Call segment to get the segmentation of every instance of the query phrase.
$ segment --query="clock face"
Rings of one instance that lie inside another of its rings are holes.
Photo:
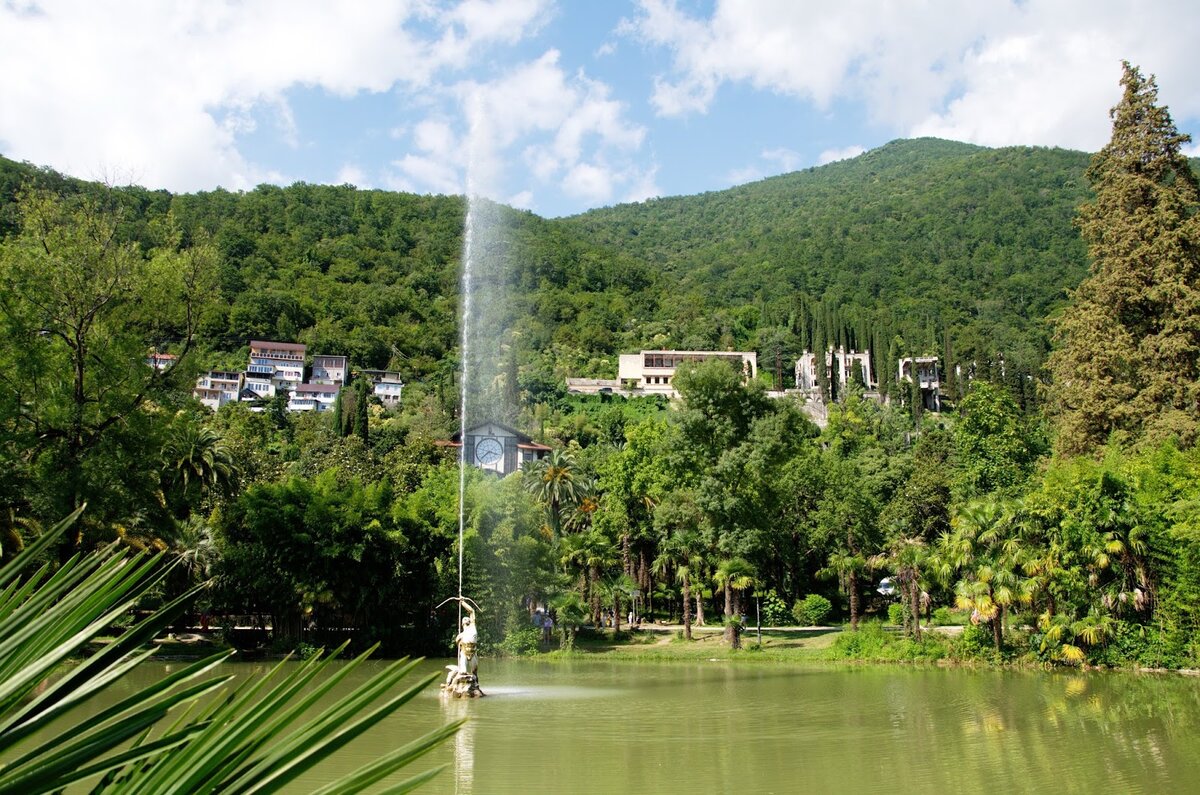
[[[485,466],[490,466],[496,462],[501,458],[503,451],[501,443],[495,438],[487,437],[477,441],[475,449],[475,458],[478,465]]]

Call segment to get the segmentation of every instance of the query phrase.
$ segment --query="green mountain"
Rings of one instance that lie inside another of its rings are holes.
[[[1036,148],[989,149],[939,139],[896,141],[860,157],[717,192],[616,206],[553,221],[501,207],[506,243],[499,249],[509,290],[505,326],[523,376],[553,380],[564,374],[615,375],[616,352],[648,347],[755,349],[786,361],[803,348],[826,343],[952,352],[965,363],[996,357],[1035,368],[1048,348],[1045,319],[1086,272],[1086,255],[1072,224],[1076,206],[1087,197],[1086,153]],[[213,351],[232,354],[253,337],[298,339],[323,352],[350,354],[360,366],[397,367],[416,380],[447,376],[457,344],[456,315],[464,205],[459,197],[427,196],[302,184],[234,193],[221,190],[179,195],[133,187],[111,193],[126,211],[125,233],[151,247],[165,241],[168,212],[188,239],[208,236],[223,253],[221,289],[225,307],[206,321],[205,334]],[[0,237],[15,229],[14,196],[26,181],[67,193],[101,187],[0,158]]]

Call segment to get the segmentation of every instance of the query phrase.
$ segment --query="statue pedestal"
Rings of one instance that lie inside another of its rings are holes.
[[[457,665],[448,665],[449,672],[446,680],[441,686],[442,692],[455,698],[477,698],[485,695],[479,686],[477,675],[460,670]]]

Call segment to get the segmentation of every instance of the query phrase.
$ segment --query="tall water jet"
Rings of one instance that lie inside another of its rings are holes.
[[[484,197],[489,181],[490,164],[496,162],[490,150],[490,137],[482,99],[477,93],[468,103],[469,130],[467,140],[466,209],[462,250],[459,431],[460,439],[458,501],[458,586],[457,597],[460,655],[457,668],[462,668],[461,639],[467,631],[462,614],[465,605],[470,613],[472,644],[477,627],[474,613],[464,592],[466,501],[468,455],[467,432],[478,418],[498,419],[506,413],[502,396],[498,395],[497,382],[502,345],[508,323],[505,298],[507,242],[503,233],[503,207]],[[476,680],[469,695],[479,694]],[[452,670],[446,682],[451,683],[456,673]]]

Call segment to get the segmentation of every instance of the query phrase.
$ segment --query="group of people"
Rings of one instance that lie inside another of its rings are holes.
[[[551,642],[554,625],[554,620],[551,614],[541,608],[537,608],[534,612],[532,618],[532,622],[534,626],[541,629],[542,635],[541,640],[543,644],[547,644]]]

